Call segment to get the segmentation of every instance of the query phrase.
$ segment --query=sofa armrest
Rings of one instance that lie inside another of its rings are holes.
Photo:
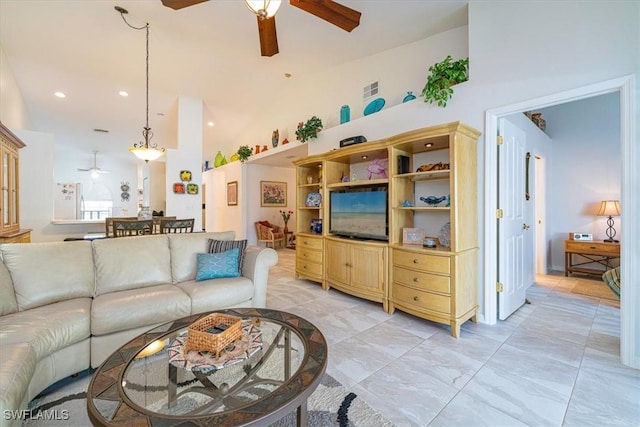
[[[248,246],[246,250],[242,273],[243,276],[250,279],[254,285],[253,306],[263,308],[266,306],[267,287],[268,279],[269,269],[276,264],[278,260],[278,256],[276,251],[270,248],[263,248],[256,246]]]

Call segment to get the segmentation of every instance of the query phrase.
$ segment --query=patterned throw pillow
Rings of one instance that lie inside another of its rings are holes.
[[[208,239],[208,253],[218,253],[230,250],[230,249],[238,248],[238,271],[241,275],[244,261],[247,244],[247,240],[222,240]]]
[[[216,253],[197,253],[197,270],[195,280],[200,281],[211,279],[220,278],[239,277],[240,274],[238,270],[238,247],[224,252]]]

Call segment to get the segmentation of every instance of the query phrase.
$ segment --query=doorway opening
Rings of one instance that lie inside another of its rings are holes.
[[[484,322],[495,325],[498,317],[498,305],[496,296],[499,261],[498,252],[496,211],[498,204],[496,192],[498,157],[496,148],[491,142],[498,138],[498,122],[500,118],[512,114],[551,106],[614,92],[620,92],[620,106],[622,175],[622,205],[627,207],[623,212],[624,217],[634,218],[639,209],[637,200],[634,200],[631,189],[640,164],[638,157],[638,148],[633,145],[636,124],[633,116],[634,76],[620,78],[592,85],[487,111],[485,127],[485,203],[484,246],[485,252]],[[625,289],[625,294],[621,292],[621,356],[623,363],[636,367],[640,365],[640,356],[635,355],[640,327],[636,323],[639,315],[636,307],[640,291],[631,286]],[[632,239],[633,226],[622,229],[622,241],[628,242],[622,246],[622,259],[633,259],[640,251],[640,245]],[[627,278],[636,277],[640,274],[640,267],[628,262],[621,270],[622,282]]]

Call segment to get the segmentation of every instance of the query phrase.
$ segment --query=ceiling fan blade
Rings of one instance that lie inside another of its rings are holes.
[[[209,0],[162,0],[162,4],[167,7],[177,10],[194,5],[204,2]]]
[[[350,32],[359,25],[360,21],[361,13],[355,10],[330,0],[290,0],[290,4],[328,22],[341,28],[346,31]]]
[[[271,57],[279,52],[278,47],[276,28],[275,17],[267,18],[263,18],[257,17],[261,52],[261,56]]]
[[[96,169],[95,172],[102,174],[110,174],[111,172],[106,170]]]
[[[90,169],[86,169],[78,168],[77,171],[88,172],[92,170]]]

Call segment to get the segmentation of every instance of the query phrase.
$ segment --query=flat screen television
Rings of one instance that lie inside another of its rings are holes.
[[[330,191],[329,210],[329,230],[331,234],[358,239],[370,239],[388,241],[388,200],[387,185],[373,186],[358,187],[341,190]]]

